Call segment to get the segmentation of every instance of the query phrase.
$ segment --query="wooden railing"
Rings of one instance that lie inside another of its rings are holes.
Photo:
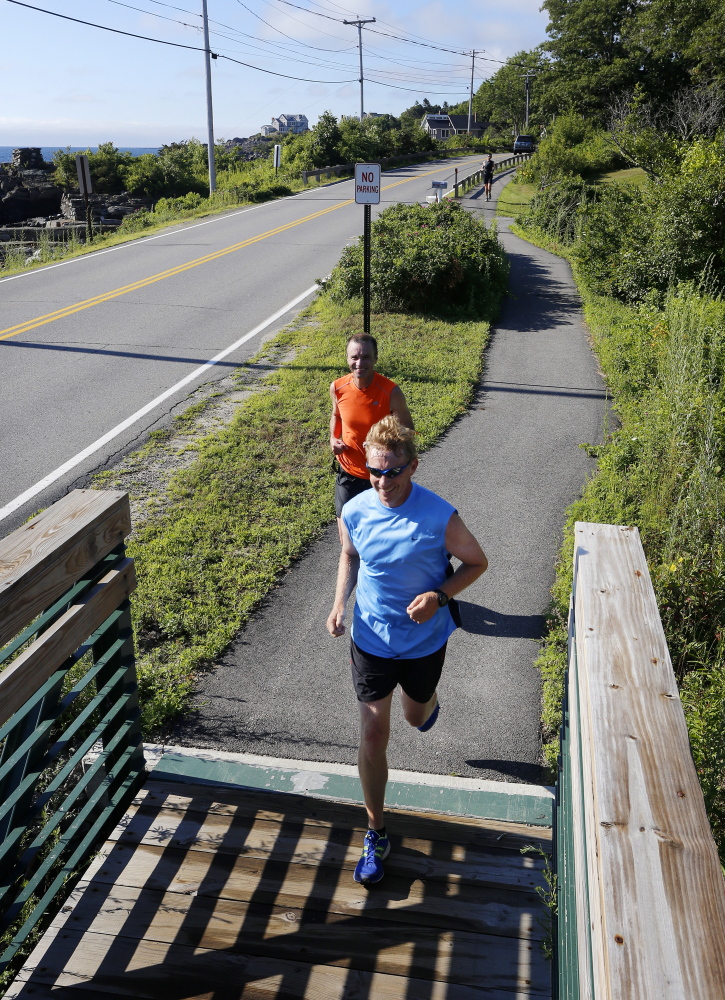
[[[562,733],[557,812],[558,944],[554,985],[560,1000],[721,1000],[725,995],[725,885],[690,750],[686,723],[647,566],[636,528],[578,522],[575,527],[574,581],[569,630],[569,661]]]
[[[446,196],[458,198],[466,190],[483,182],[483,167],[479,167],[466,177],[459,178],[456,170],[453,188]],[[511,156],[494,163],[494,174],[510,169],[514,166],[529,159],[534,154],[528,153],[524,153]]]
[[[0,870],[0,973],[11,963],[47,911],[57,911],[80,869],[119,817],[142,782],[144,770],[129,603],[135,584],[134,563],[124,555],[124,539],[131,529],[128,495],[121,492],[76,490],[0,542]]]
[[[440,159],[448,156],[475,152],[475,150],[461,147],[453,150],[438,150],[396,155],[392,157],[376,157],[373,162],[379,163],[384,171],[392,164],[405,163],[423,160],[430,158]],[[344,173],[354,173],[355,163],[345,163],[302,172],[303,183],[307,185],[309,179],[313,178],[319,181],[323,175],[329,181],[333,175],[338,178]]]

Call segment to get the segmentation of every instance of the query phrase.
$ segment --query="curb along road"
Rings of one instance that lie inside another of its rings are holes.
[[[515,237],[501,218],[498,232],[511,263],[511,292],[487,348],[485,373],[473,406],[421,460],[417,480],[451,501],[482,544],[490,560],[489,572],[461,596],[464,627],[452,635],[440,690],[442,709],[439,725],[425,735],[408,728],[396,707],[389,754],[391,768],[510,781],[540,782],[540,681],[534,668],[567,506],[578,496],[593,462],[578,445],[600,440],[606,412],[606,396],[584,325],[578,295],[566,262]],[[334,525],[287,574],[213,671],[201,677],[193,713],[175,727],[170,741],[177,745],[354,764],[357,745],[357,710],[350,680],[347,644],[330,638],[324,627],[333,596],[339,545]],[[461,204],[491,220],[497,201],[482,202],[476,189]],[[508,178],[497,178],[494,196]]]

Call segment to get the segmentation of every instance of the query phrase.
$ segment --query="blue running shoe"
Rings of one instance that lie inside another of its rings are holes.
[[[382,863],[389,854],[391,846],[387,835],[382,836],[370,828],[366,834],[363,847],[362,855],[355,869],[353,877],[355,881],[365,885],[373,884],[379,882],[384,877],[384,868]]]
[[[416,728],[421,732],[426,732],[431,729],[436,722],[439,714],[440,705],[438,702],[431,714],[424,724]]]

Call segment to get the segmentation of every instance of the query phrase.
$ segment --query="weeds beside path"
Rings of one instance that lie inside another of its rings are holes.
[[[559,557],[550,630],[539,662],[544,678],[544,723],[549,763],[555,765],[566,659],[566,620],[572,572],[573,525],[576,520],[638,525],[651,574],[687,720],[692,751],[721,859],[725,857],[725,532],[725,400],[723,394],[725,359],[725,303],[687,284],[671,290],[662,304],[631,305],[591,292],[580,273],[577,277],[593,342],[613,398],[620,425],[594,453],[598,459],[598,470],[568,514],[565,540]],[[539,231],[520,230],[522,236],[563,256],[569,252]]]

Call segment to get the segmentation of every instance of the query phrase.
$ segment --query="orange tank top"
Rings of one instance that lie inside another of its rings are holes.
[[[371,427],[381,419],[391,413],[390,399],[395,383],[376,372],[370,385],[364,390],[358,389],[355,385],[352,373],[335,380],[333,384],[342,426],[342,438],[347,448],[336,458],[345,472],[363,479],[369,478],[363,444]]]

